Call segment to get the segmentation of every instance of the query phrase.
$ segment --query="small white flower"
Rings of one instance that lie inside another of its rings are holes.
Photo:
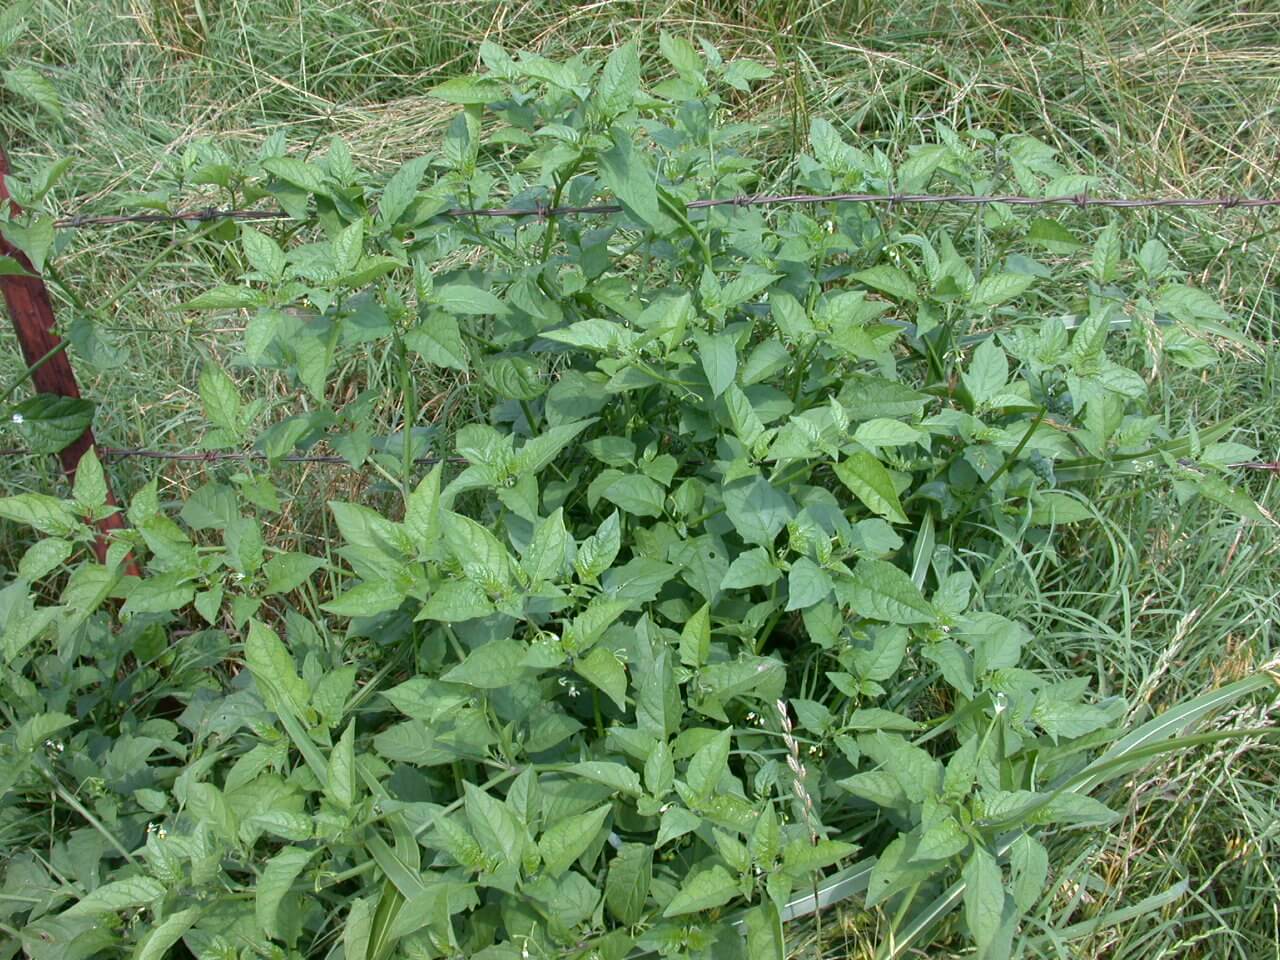
[[[1007,696],[1002,692],[996,692],[994,699],[994,708],[997,715],[1001,714],[1006,710],[1008,701]]]
[[[11,419],[12,423],[16,425],[20,425],[24,423],[25,417],[20,413],[13,413]]]
[[[575,698],[580,695],[580,691],[576,685],[570,684],[568,691],[570,698]]]
[[[756,714],[753,712],[749,712],[745,718],[748,723],[754,723],[758,719]]]

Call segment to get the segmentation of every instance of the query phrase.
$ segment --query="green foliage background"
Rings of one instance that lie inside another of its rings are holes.
[[[1188,375],[1269,379],[1263,286],[1244,319],[1204,288],[1231,244],[1184,224],[1006,210],[723,209],[685,214],[683,200],[767,189],[1075,192],[1108,184],[1105,170],[1080,173],[1071,139],[936,119],[915,129],[920,145],[840,131],[803,92],[800,68],[731,55],[673,29],[655,43],[566,60],[480,47],[484,73],[431,86],[439,145],[389,171],[371,170],[358,137],[319,138],[292,152],[282,129],[298,101],[257,84],[257,137],[196,140],[112,206],[279,203],[305,223],[177,229],[151,256],[114,297],[95,302],[60,264],[79,262],[41,217],[4,225],[65,293],[76,363],[121,371],[136,329],[115,336],[120,305],[143,289],[184,308],[156,315],[187,336],[190,401],[175,420],[207,450],[254,447],[273,459],[322,443],[375,478],[368,489],[289,488],[267,465],[214,469],[181,491],[152,477],[127,502],[131,527],[104,566],[87,558],[88,520],[106,512],[101,470],[88,465],[64,500],[43,484],[0,501],[4,516],[44,535],[15,543],[5,591],[5,913],[14,944],[34,956],[162,955],[180,941],[194,954],[421,955],[775,955],[798,948],[894,955],[921,943],[1036,955],[1140,919],[1158,937],[1179,937],[1178,912],[1212,894],[1212,881],[1154,855],[1149,886],[1104,912],[1107,831],[1138,837],[1134,772],[1203,756],[1195,787],[1223,750],[1264,750],[1248,731],[1269,724],[1266,626],[1229,648],[1238,665],[1147,710],[1162,676],[1190,658],[1186,639],[1202,616],[1264,625],[1270,605],[1250,531],[1270,526],[1229,465],[1258,456],[1248,404],[1186,396]],[[1166,554],[1203,512],[1211,530],[1198,555],[1163,564],[1223,572],[1173,594],[1212,590],[1147,657],[1132,649],[1132,595],[1149,607],[1166,587],[1142,564],[1147,530]],[[216,62],[225,12],[178,7],[133,22],[188,50],[169,85]],[[443,218],[448,207],[588,201],[616,195],[625,215],[546,222]],[[17,193],[37,207],[103,182],[92,161],[24,169]],[[11,408],[31,449],[56,449],[88,414],[32,398]],[[795,899],[828,887],[859,894],[838,931],[779,926]],[[358,78],[370,98],[396,80],[313,56],[307,97],[341,97]],[[76,99],[20,62],[5,85],[64,126]],[[824,8],[773,8],[771,31],[799,49],[826,42]],[[744,105],[766,96],[783,106],[781,124],[743,123]],[[408,41],[382,49],[378,69],[427,55]],[[1241,841],[1263,876],[1268,872],[1264,826]],[[306,76],[309,41],[271,62]],[[1255,913],[1233,942],[1266,942],[1265,913]],[[132,409],[101,392],[99,430]],[[120,576],[126,544],[147,564],[144,580]],[[1226,730],[1193,733],[1200,720],[1232,706]],[[1176,526],[1153,503],[1183,504]],[[1187,269],[1200,244],[1218,259]]]

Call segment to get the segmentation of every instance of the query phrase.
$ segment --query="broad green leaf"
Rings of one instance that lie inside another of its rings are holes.
[[[77,504],[91,512],[96,511],[106,505],[108,489],[103,467],[97,456],[96,449],[91,447],[82,456],[76,466],[74,474],[72,495]]]
[[[240,286],[220,286],[196,296],[182,304],[182,309],[193,310],[216,309],[243,309],[268,306],[269,300],[264,292],[251,288]]]
[[[1004,351],[995,343],[994,339],[983,340],[975,351],[968,370],[962,374],[963,381],[976,404],[981,405],[1000,394],[1006,384],[1008,376],[1008,364]]]
[[[639,775],[623,764],[606,761],[583,761],[570,764],[564,768],[566,772],[594,782],[603,784],[630,796],[639,796],[643,794]]]
[[[493,603],[480,585],[469,581],[450,581],[443,584],[430,595],[417,616],[417,620],[434,620],[446,623],[454,623],[486,616],[494,612],[495,608]]]
[[[485,854],[508,864],[518,864],[522,862],[525,837],[527,833],[514,812],[501,801],[493,797],[480,788],[468,782],[464,784],[464,802],[468,823]]]
[[[614,652],[602,646],[597,646],[575,662],[575,669],[581,676],[604,692],[621,711],[626,709],[626,700],[627,678],[625,668]]]
[[[710,618],[710,604],[703,604],[687,621],[682,629],[679,647],[681,662],[687,666],[696,668],[706,663],[710,652],[711,633]]]
[[[12,407],[10,422],[24,439],[33,453],[57,453],[79,438],[92,424],[95,408],[93,403],[84,399],[41,393]]]
[[[512,639],[497,639],[484,644],[471,652],[463,662],[443,674],[441,679],[447,682],[460,683],[481,689],[496,689],[507,686],[517,681],[524,674],[523,662],[528,651],[524,645]]]
[[[723,867],[718,864],[691,876],[669,903],[663,913],[666,918],[707,910],[725,905],[740,894],[737,880]]]
[[[530,439],[517,451],[511,471],[517,475],[536,474],[548,465],[584,430],[595,422],[595,418],[557,425]]]
[[[582,580],[592,581],[611,566],[621,548],[620,514],[615,510],[606,520],[602,522],[596,533],[590,536],[581,544],[574,562],[575,569]]]
[[[600,172],[603,182],[629,213],[641,223],[654,228],[662,228],[668,221],[659,211],[655,172],[648,160],[636,147],[629,132],[620,126],[612,129],[613,146],[599,155]]]
[[[653,847],[640,843],[628,843],[622,845],[610,864],[605,886],[605,905],[615,920],[624,925],[633,925],[641,919],[650,888],[652,877]]]
[[[853,273],[851,278],[894,298],[915,301],[918,297],[916,286],[908,274],[896,267],[886,264],[882,264]]]
[[[922,624],[936,622],[937,614],[932,605],[925,599],[908,574],[889,562],[876,559],[859,560],[850,581],[841,585],[842,598],[861,616],[896,624]]]
[[[215,362],[205,362],[199,380],[199,390],[207,419],[214,425],[238,440],[242,437],[241,410],[242,405],[238,388],[228,375]]]
[[[260,928],[272,939],[280,938],[279,912],[283,899],[289,892],[294,882],[312,857],[317,851],[288,846],[267,861],[255,883],[255,917]]]
[[[781,572],[773,563],[766,549],[758,547],[740,554],[731,563],[721,585],[721,590],[735,590],[758,586],[769,586],[781,577]]]
[[[309,579],[314,572],[325,565],[325,561],[321,558],[299,553],[283,553],[272,556],[262,567],[267,579],[266,592],[270,594],[286,593],[298,588]]]
[[[482,77],[455,77],[431,88],[428,92],[429,96],[451,103],[465,105],[483,105],[502,99],[506,92],[505,86],[494,79]]]
[[[728,762],[731,746],[731,732],[726,728],[718,733],[698,750],[691,759],[686,772],[685,779],[696,795],[707,800],[714,794],[719,783],[728,770]]]
[[[321,169],[313,164],[294,157],[269,157],[261,162],[263,169],[282,180],[310,193],[328,195],[325,175]]]
[[[430,298],[431,302],[452,314],[475,315],[504,315],[507,311],[506,305],[491,292],[474,286],[462,284],[449,284],[435,288]]]
[[[357,775],[354,748],[355,722],[351,720],[330,753],[328,768],[328,794],[344,809],[349,809],[354,805],[357,794]]]
[[[278,713],[288,711],[298,716],[304,712],[309,699],[308,685],[298,676],[293,658],[275,632],[257,620],[251,620],[244,646],[246,664],[268,705]]]
[[[776,488],[761,476],[730,483],[724,487],[722,493],[726,514],[740,536],[748,543],[768,548],[797,512],[796,504],[790,496]]]
[[[835,471],[838,477],[868,509],[892,522],[906,523],[907,519],[900,502],[892,479],[888,472],[876,458],[865,452],[857,452],[835,466]]]
[[[869,447],[885,447],[902,446],[928,440],[928,434],[917,428],[898,420],[887,418],[874,418],[860,424],[855,430],[854,438],[857,442]]]
[[[612,809],[611,805],[606,804],[588,812],[565,818],[552,825],[538,841],[544,870],[548,876],[555,878],[564,873],[591,845]]]
[[[335,267],[340,274],[346,274],[353,270],[360,259],[363,252],[364,242],[364,220],[355,220],[341,231],[332,241],[333,258]]]
[[[1094,243],[1092,254],[1092,270],[1094,277],[1099,283],[1106,284],[1110,283],[1115,279],[1122,251],[1122,240],[1118,222],[1113,221],[1100,231]]]
[[[984,277],[978,284],[971,295],[971,302],[977,307],[993,307],[1019,296],[1032,286],[1036,278],[1031,274],[999,273]]]
[[[387,227],[394,225],[414,201],[416,194],[430,162],[430,156],[423,156],[408,160],[389,178],[378,200],[377,220],[382,226]]]
[[[321,609],[341,617],[366,617],[389,612],[398,608],[405,598],[405,593],[393,583],[385,581],[373,581],[359,584],[331,600],[321,604]]]
[[[633,42],[628,42],[614,49],[606,62],[596,89],[595,98],[603,113],[610,119],[630,108],[641,88],[641,72],[637,45]]]
[[[1005,897],[1000,869],[994,857],[984,847],[975,847],[962,872],[962,879],[965,885],[964,896],[964,911],[966,923],[980,950],[984,950],[995,938],[1001,926]]]
[[[560,579],[568,567],[571,540],[565,527],[563,508],[558,508],[549,516],[539,521],[531,541],[521,558],[521,566],[533,581],[555,581]]]
[[[785,960],[786,954],[782,924],[776,907],[772,901],[766,899],[745,914],[744,923],[746,931],[747,953],[748,960]]]
[[[469,357],[467,349],[463,342],[457,320],[450,314],[438,311],[428,311],[419,323],[405,334],[404,341],[406,346],[434,365],[465,371],[469,370]]]
[[[671,660],[671,653],[664,649],[655,658],[651,669],[642,673],[639,679],[636,708],[637,725],[640,730],[656,739],[664,740],[679,730],[682,713],[682,703]]]
[[[737,370],[736,339],[728,334],[707,335],[697,333],[695,337],[703,370],[711,387],[713,396],[718,398],[734,380]]]
[[[30,101],[47,113],[56,121],[63,122],[64,113],[61,101],[53,84],[34,68],[24,65],[19,65],[3,71],[3,82],[7,89],[16,96]]]
[[[168,954],[170,950],[196,923],[204,911],[204,906],[187,908],[168,915],[145,935],[133,956],[133,960],[163,960]]]
[[[131,613],[168,613],[179,609],[191,603],[195,592],[195,585],[180,574],[170,573],[151,577],[139,581],[130,594],[123,609]]]
[[[833,582],[829,574],[807,557],[802,557],[794,562],[788,576],[788,598],[786,610],[801,610],[812,606],[827,598],[833,588]]]
[[[665,492],[659,484],[647,476],[635,474],[615,478],[601,490],[600,495],[627,513],[634,516],[659,518],[663,514],[666,496]]]
[[[116,914],[129,908],[144,906],[161,899],[167,892],[166,886],[159,881],[146,876],[136,876],[130,878],[109,882],[97,887],[62,913],[62,917],[80,917],[106,913]]]
[[[250,264],[268,282],[278,283],[283,276],[287,263],[285,253],[274,239],[247,224],[242,224],[240,228],[241,234],[241,245]]]

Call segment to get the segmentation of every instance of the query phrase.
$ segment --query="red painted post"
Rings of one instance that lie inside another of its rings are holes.
[[[55,320],[51,298],[43,279],[39,277],[29,259],[0,236],[0,253],[16,259],[29,276],[0,275],[0,290],[6,303],[26,364],[30,367],[61,347],[61,339],[55,332]],[[68,356],[60,351],[31,375],[37,392],[77,398],[81,395]],[[80,459],[95,443],[92,427],[88,427],[79,438],[60,451],[58,455],[68,479],[73,482]],[[107,550],[106,531],[124,528],[123,514],[116,513],[98,522],[101,534],[94,543],[94,552],[100,562],[105,562]],[[0,146],[0,204],[8,198],[13,214],[21,210],[11,199],[4,178],[9,172],[7,156]],[[131,575],[141,575],[132,558],[126,560],[126,572]],[[116,504],[108,482],[107,503]]]

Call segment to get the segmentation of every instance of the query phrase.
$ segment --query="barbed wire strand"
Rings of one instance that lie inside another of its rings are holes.
[[[868,203],[892,206],[929,204],[1043,206],[1122,209],[1178,208],[1256,209],[1280,207],[1280,198],[1218,197],[1151,197],[1141,198],[1095,197],[1086,193],[1049,197],[1005,195],[897,193],[893,194],[860,193],[823,194],[747,195],[724,198],[707,198],[686,202],[685,209],[692,210],[725,207],[748,207],[834,203]],[[194,223],[226,219],[242,221],[291,220],[296,218],[283,210],[203,208],[172,213],[149,213],[64,217],[55,221],[55,227],[66,229],[105,227],[134,223],[149,224],[185,222]],[[593,205],[545,207],[450,208],[435,215],[453,218],[545,218],[618,213],[625,209],[621,203],[602,203]]]

